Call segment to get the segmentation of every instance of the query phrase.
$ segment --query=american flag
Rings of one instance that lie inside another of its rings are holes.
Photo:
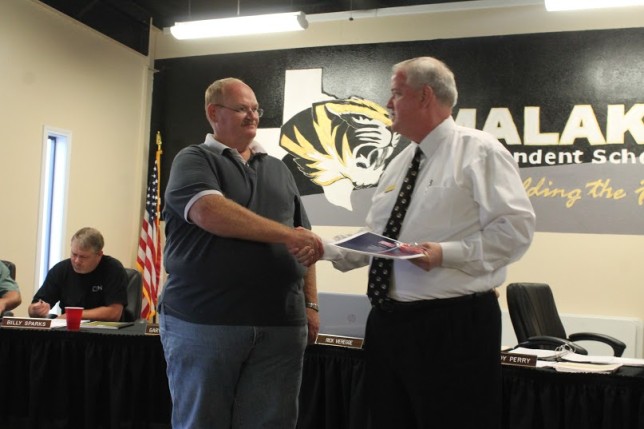
[[[149,179],[146,196],[146,205],[139,240],[139,244],[137,256],[137,266],[143,277],[143,293],[141,317],[151,322],[156,322],[158,292],[161,264],[161,256],[158,213],[160,205],[158,167],[160,163],[160,134],[157,132],[157,148],[156,161]]]

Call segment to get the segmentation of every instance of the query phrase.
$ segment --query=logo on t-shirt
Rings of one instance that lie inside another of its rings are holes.
[[[92,286],[92,292],[99,292],[103,290],[103,286],[101,285],[94,285],[96,286]]]

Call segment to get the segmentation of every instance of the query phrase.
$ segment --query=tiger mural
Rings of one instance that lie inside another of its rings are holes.
[[[320,187],[330,203],[352,210],[350,196],[353,190],[375,186],[390,159],[402,149],[409,141],[391,130],[391,121],[388,111],[377,103],[358,97],[353,96],[346,99],[324,101],[313,103],[311,107],[296,114],[281,127],[280,146],[289,153],[298,169],[309,181],[318,187],[301,189],[302,194],[321,192]]]

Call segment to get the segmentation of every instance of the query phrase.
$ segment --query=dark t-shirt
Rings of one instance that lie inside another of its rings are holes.
[[[165,195],[164,219],[166,223],[165,267],[168,273],[161,300],[162,310],[174,316],[193,323],[229,325],[278,326],[304,325],[306,321],[303,291],[303,277],[306,270],[288,251],[285,245],[265,243],[216,236],[187,221],[186,207],[196,196],[215,191],[260,215],[291,227],[311,228],[292,175],[280,160],[263,153],[255,153],[246,164],[234,156],[231,149],[202,144],[184,148],[174,159]]]
[[[123,266],[118,260],[107,255],[103,255],[95,270],[89,273],[83,274],[76,273],[73,269],[70,259],[63,260],[55,265],[50,269],[42,286],[35,295],[32,302],[36,302],[41,299],[53,306],[59,301],[62,312],[66,306],[78,306],[88,309],[119,303],[125,306],[127,302],[126,288],[127,284],[127,276]]]

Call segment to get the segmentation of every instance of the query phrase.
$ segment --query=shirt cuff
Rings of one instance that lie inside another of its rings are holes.
[[[455,268],[460,265],[464,257],[464,251],[461,242],[455,241],[450,242],[443,242],[439,243],[442,249],[442,262],[441,266],[447,268]]]

